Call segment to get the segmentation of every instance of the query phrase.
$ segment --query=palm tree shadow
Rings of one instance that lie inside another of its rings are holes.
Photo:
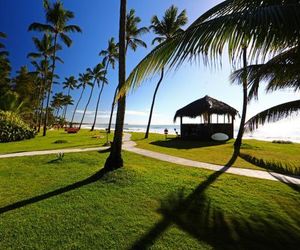
[[[17,202],[0,208],[0,214],[1,214],[32,204],[52,197],[71,191],[84,186],[95,182],[102,178],[108,171],[104,169],[101,169],[101,170],[89,177],[85,179],[69,185],[55,190],[47,193],[23,200]]]
[[[158,222],[145,234],[132,245],[129,249],[147,249],[153,246],[156,240],[174,224],[180,229],[187,233],[200,242],[206,242],[215,249],[261,249],[263,245],[271,249],[286,248],[291,248],[300,243],[300,233],[291,226],[275,217],[271,215],[267,218],[254,214],[249,218],[233,217],[229,218],[224,211],[211,204],[209,197],[206,196],[205,192],[234,162],[237,156],[233,155],[229,162],[219,171],[212,174],[204,181],[198,185],[194,191],[186,197],[183,189],[175,193],[170,195],[166,200],[162,201],[161,206],[158,212],[162,215],[162,219]]]
[[[187,149],[198,148],[214,146],[223,145],[227,143],[225,142],[208,141],[190,140],[182,140],[179,138],[171,138],[173,139],[159,140],[151,142],[150,143],[150,144],[162,147],[170,148],[183,149]]]

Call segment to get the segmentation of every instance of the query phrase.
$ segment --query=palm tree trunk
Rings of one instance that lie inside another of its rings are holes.
[[[245,123],[246,119],[247,107],[248,98],[247,85],[247,47],[243,48],[243,65],[244,69],[243,86],[243,107],[241,120],[239,129],[238,134],[236,140],[234,144],[234,155],[233,153],[234,162],[238,156],[240,152],[240,150],[242,143],[242,139],[244,132]]]
[[[100,92],[98,96],[98,98],[96,106],[94,121],[92,126],[91,131],[94,131],[94,128],[96,124],[97,117],[99,104],[100,103],[101,95],[104,87],[104,83],[103,81],[102,86]]]
[[[75,107],[72,117],[70,124],[70,127],[72,127],[74,118],[79,104],[82,98],[85,88],[83,88],[79,98]]]
[[[50,85],[49,87],[47,99],[46,110],[44,121],[43,136],[46,136],[48,121],[49,109],[50,97],[52,90],[53,79],[55,67],[56,59],[56,51],[57,37],[57,35],[59,34],[55,33],[54,40],[54,47],[52,68],[51,77]]]
[[[45,96],[45,91],[47,83],[48,71],[48,64],[46,63],[45,71],[44,75],[44,79],[42,89],[42,94],[40,106],[40,114],[38,126],[38,134],[40,131],[43,115],[44,102]],[[44,57],[45,62],[47,62],[48,58],[49,57],[45,56]]]
[[[94,128],[96,124],[97,117],[99,104],[100,102],[101,96],[104,86],[104,80],[103,80],[101,89],[99,93],[97,102],[96,107],[94,121],[92,126],[91,131],[94,131]],[[109,63],[107,63],[105,71],[106,73],[104,75],[104,79],[106,76],[107,71],[109,64]]]
[[[115,101],[118,91],[118,87],[116,87],[113,99],[111,110],[110,117],[109,121],[108,128],[107,132],[110,133],[112,120],[113,113],[115,105]]]
[[[118,101],[117,115],[116,120],[116,126],[115,130],[113,143],[112,145],[110,154],[106,161],[105,165],[105,169],[110,171],[119,168],[123,166],[123,161],[121,153],[122,147],[122,141],[124,121],[125,116],[126,100],[126,94],[125,96],[120,97]],[[126,0],[121,0],[120,8],[119,41],[119,90],[125,84],[126,78],[126,60],[125,45],[126,23]]]
[[[79,129],[81,129],[82,124],[85,117],[86,112],[89,104],[91,100],[95,84],[95,79],[90,93],[90,95],[88,101],[85,107],[83,115],[79,126]]]
[[[154,93],[151,107],[150,112],[149,118],[146,131],[145,135],[145,139],[147,139],[149,135],[149,133],[152,117],[153,110],[156,97],[157,92],[162,81],[164,76],[164,68],[162,68],[161,72],[161,76],[158,82]]]
[[[68,104],[67,104],[64,109],[63,118],[65,120],[68,106]],[[69,97],[70,93],[70,87],[69,85],[68,91],[67,95],[68,94]]]

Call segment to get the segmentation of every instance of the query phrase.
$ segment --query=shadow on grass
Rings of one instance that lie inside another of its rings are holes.
[[[269,161],[262,159],[257,158],[248,154],[240,153],[240,157],[248,162],[265,169],[273,171],[279,173],[283,174],[296,175],[300,175],[300,168],[291,164],[284,164],[280,162],[276,161]]]
[[[173,138],[175,139],[160,140],[152,142],[150,142],[150,144],[163,147],[181,149],[188,149],[206,147],[215,146],[227,144],[226,143],[226,142],[207,141],[187,140],[183,140],[179,138]]]
[[[237,158],[233,156],[226,166],[219,171],[212,174],[204,181],[198,185],[192,193],[185,197],[184,189],[170,195],[166,200],[162,201],[161,206],[158,212],[162,215],[162,219],[154,225],[151,229],[132,245],[130,249],[147,249],[153,246],[156,240],[168,230],[172,225],[176,225],[180,229],[192,236],[200,242],[206,242],[215,249],[293,249],[296,245],[300,243],[300,234],[298,229],[288,225],[285,221],[282,221],[274,216],[270,215],[266,218],[256,214],[252,214],[249,218],[229,216],[223,211],[217,207],[212,205],[208,196],[204,193],[234,162]],[[299,220],[296,214],[293,220]]]
[[[89,177],[85,179],[69,185],[55,190],[47,193],[23,200],[17,202],[0,208],[0,214],[6,213],[6,212],[20,208],[40,201],[59,195],[70,191],[84,186],[92,183],[95,182],[103,177],[108,171],[104,169],[101,169],[100,171]]]

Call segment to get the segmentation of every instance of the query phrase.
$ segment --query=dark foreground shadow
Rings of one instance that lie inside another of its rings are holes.
[[[175,138],[173,139],[162,140],[151,142],[150,144],[163,147],[181,149],[188,149],[205,147],[216,146],[226,144],[226,142],[207,141],[187,140],[183,140],[179,138]]]
[[[175,193],[170,195],[166,200],[162,201],[159,211],[163,218],[138,240],[132,245],[130,249],[147,249],[153,246],[158,238],[174,225],[199,241],[207,243],[215,249],[296,249],[296,246],[300,244],[300,232],[290,226],[285,222],[271,215],[266,218],[256,214],[251,215],[249,218],[240,217],[227,216],[225,211],[223,211],[214,204],[211,204],[210,198],[206,196],[205,191],[232,165],[236,158],[233,156],[226,166],[218,172],[211,174],[206,180],[199,184],[196,188],[190,195],[186,196],[184,190],[180,190]],[[300,221],[297,214],[291,216],[294,221]]]
[[[300,175],[300,168],[291,164],[284,164],[280,162],[276,161],[269,161],[262,159],[260,159],[250,155],[242,153],[240,153],[240,157],[248,162],[265,169],[273,171],[278,173],[292,175]]]
[[[69,185],[55,190],[47,193],[23,200],[17,202],[0,208],[0,214],[26,206],[46,199],[65,193],[70,191],[84,186],[92,183],[95,182],[103,177],[108,171],[104,169],[101,169],[100,171],[89,177],[85,179]]]

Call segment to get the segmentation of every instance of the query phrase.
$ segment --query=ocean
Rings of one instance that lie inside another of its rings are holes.
[[[300,143],[300,127],[299,123],[294,124],[294,123],[279,122],[275,124],[269,124],[260,128],[253,133],[245,132],[243,139],[254,139],[266,141],[281,140],[286,140],[294,142]],[[168,129],[168,134],[176,134],[174,129],[180,134],[180,125],[172,125],[150,125],[150,133],[156,133],[163,134],[165,129]],[[124,132],[145,132],[147,125],[124,124]],[[107,126],[107,124],[101,124],[96,126],[96,129],[104,130]],[[86,124],[81,127],[90,129],[91,125]],[[235,137],[238,131],[238,127],[235,127],[234,131]]]

